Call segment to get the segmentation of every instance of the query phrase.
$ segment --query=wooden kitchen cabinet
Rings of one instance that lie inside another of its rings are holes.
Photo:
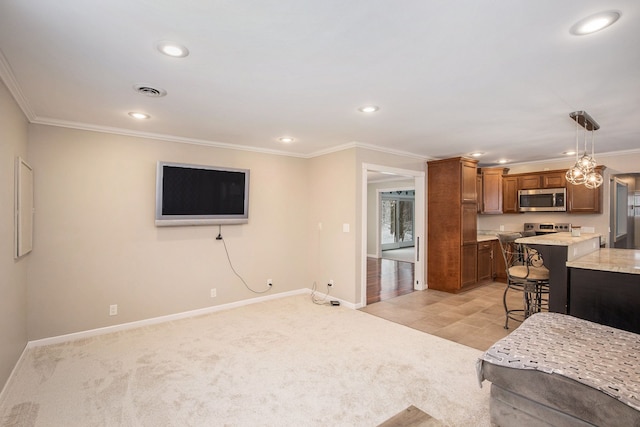
[[[461,269],[460,286],[463,288],[473,285],[477,282],[477,246],[475,242],[474,243],[463,245],[461,249]]]
[[[477,209],[475,204],[463,204],[461,207],[461,232],[462,244],[476,244],[477,238]]]
[[[487,214],[503,214],[503,175],[507,173],[509,169],[507,168],[482,168],[481,171],[482,190],[478,195],[480,203],[480,213]]]
[[[483,208],[483,192],[482,183],[483,179],[481,174],[476,175],[476,189],[477,205],[476,203],[478,213],[481,213]]]
[[[493,280],[494,274],[493,249],[493,245],[492,241],[488,241],[484,242],[478,242],[477,247],[477,281],[480,282]]]
[[[518,188],[523,190],[528,189],[553,188],[562,188],[566,187],[566,179],[565,175],[566,171],[562,170],[563,171],[547,171],[524,174],[520,174]]]
[[[566,170],[553,170],[551,171],[531,172],[527,173],[507,175],[503,173],[502,180],[502,213],[518,213],[518,190],[525,189],[552,188],[567,188],[567,213],[573,214],[580,213],[602,213],[603,186],[596,189],[589,189],[582,185],[575,186],[566,182]],[[483,186],[483,201],[489,198],[487,186]],[[602,165],[595,168],[600,174],[604,173],[605,166]]]
[[[540,180],[540,175],[523,175],[518,178],[518,190],[533,190],[541,187]]]
[[[459,292],[462,288],[476,283],[477,271],[477,160],[458,157],[450,159],[431,161],[427,163],[428,185],[427,248],[427,278],[429,288],[450,292]]]
[[[461,176],[462,174],[461,201],[463,203],[477,203],[476,181],[477,175],[477,161],[472,162],[470,161],[461,161]]]
[[[498,282],[507,283],[506,266],[500,243],[498,240],[493,240],[493,250],[494,258],[493,256],[494,268],[494,280]]]
[[[503,213],[518,213],[518,198],[517,194],[519,181],[517,176],[512,176],[505,175],[503,178]]]
[[[566,171],[555,171],[553,172],[545,173],[541,175],[542,183],[542,188],[566,188]]]
[[[602,213],[602,209],[603,185],[594,189],[590,189],[582,185],[577,185],[567,184],[567,213]],[[599,166],[595,168],[600,174],[604,173],[604,166]]]

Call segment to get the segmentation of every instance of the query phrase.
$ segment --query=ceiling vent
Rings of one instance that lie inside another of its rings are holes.
[[[168,93],[163,89],[161,89],[155,88],[151,86],[143,84],[139,84],[141,85],[135,85],[134,88],[135,91],[143,95],[150,97],[162,97],[166,95]]]

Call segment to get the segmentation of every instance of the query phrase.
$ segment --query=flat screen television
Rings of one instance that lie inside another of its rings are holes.
[[[156,177],[156,199],[155,222],[156,226],[204,225],[231,224],[242,224],[248,222],[249,181],[250,170],[246,169],[225,168],[217,167],[167,162],[158,162]]]

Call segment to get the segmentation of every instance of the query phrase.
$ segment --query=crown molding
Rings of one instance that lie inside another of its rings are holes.
[[[358,148],[381,152],[383,153],[413,158],[423,161],[432,160],[430,157],[400,150],[393,149],[355,141],[332,147],[327,149],[314,152],[309,154],[306,158],[312,158],[321,156],[353,148]]]
[[[171,135],[137,131],[127,129],[67,121],[49,118],[36,118],[30,122],[36,124],[68,128],[73,129],[135,137],[171,142],[205,146],[226,149],[236,150],[291,157],[305,158],[306,156],[300,154],[278,150],[266,149],[243,145],[225,143],[214,141],[199,139],[182,137]]]
[[[151,139],[162,141],[182,143],[258,153],[309,159],[354,148],[358,148],[371,150],[389,154],[418,159],[423,161],[430,160],[432,158],[404,151],[392,149],[359,142],[352,142],[328,148],[308,154],[295,153],[281,150],[265,149],[251,146],[225,143],[214,141],[200,139],[180,137],[172,135],[161,134],[137,131],[127,129],[105,126],[101,126],[77,122],[68,121],[50,118],[35,117],[29,122],[36,124],[112,134]]]
[[[14,73],[3,52],[0,49],[0,77],[27,118],[31,123],[35,116],[31,107],[23,93],[18,83]]]

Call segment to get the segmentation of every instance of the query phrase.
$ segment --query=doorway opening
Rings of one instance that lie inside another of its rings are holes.
[[[424,290],[424,241],[423,236],[425,212],[425,171],[404,170],[381,165],[363,164],[362,187],[362,225],[361,306],[417,290]]]
[[[640,249],[640,174],[636,173],[620,174],[612,176],[610,180],[610,227],[609,246],[612,248],[635,249]]]
[[[385,259],[389,259],[398,261],[413,262],[415,258],[415,241],[414,237],[415,219],[415,189],[404,190],[382,191],[379,198],[380,202],[378,215],[380,223],[379,226],[380,231],[381,257]]]

